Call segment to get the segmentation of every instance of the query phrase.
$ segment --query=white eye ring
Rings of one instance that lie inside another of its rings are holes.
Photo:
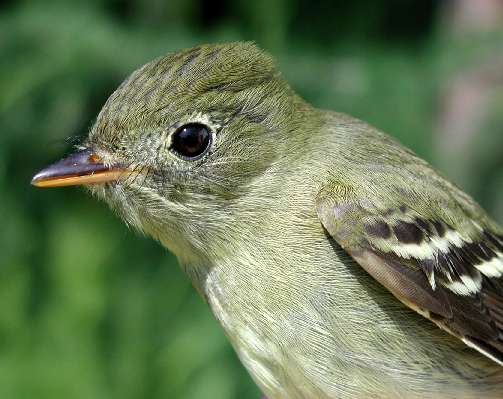
[[[184,160],[196,160],[201,158],[208,150],[211,146],[213,139],[213,135],[209,126],[199,122],[192,122],[181,125],[177,128],[171,136],[170,145],[170,150]]]

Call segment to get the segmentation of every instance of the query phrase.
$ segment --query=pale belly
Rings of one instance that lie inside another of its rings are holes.
[[[288,349],[280,349],[274,343],[263,340],[248,329],[244,329],[233,338],[232,342],[241,361],[264,394],[269,399],[353,399],[357,398],[394,399],[421,399],[425,398],[456,399],[503,398],[503,376],[499,370],[476,353],[469,350],[461,363],[454,368],[449,364],[435,363],[439,370],[431,370],[431,364],[425,369],[411,361],[408,365],[388,363],[386,358],[381,358],[379,366],[376,359],[370,359],[367,365],[357,364],[351,360],[352,355],[348,354],[348,361],[336,360],[327,356],[309,353],[306,349],[314,345],[320,345],[320,340]],[[489,364],[493,371],[480,372]],[[481,379],[478,383],[464,379]]]
[[[253,297],[253,291],[246,291],[247,285],[227,287],[209,280],[207,293],[210,306],[223,327],[244,366],[268,399],[333,399],[374,398],[378,399],[409,398],[471,399],[503,397],[503,368],[482,356],[441,330],[432,323],[411,311],[380,288],[369,292],[360,290],[356,296],[351,294],[358,287],[354,286],[340,295],[320,295],[319,291],[298,301],[290,300],[287,311],[276,303],[264,305],[259,296]],[[303,286],[303,294],[311,289]]]

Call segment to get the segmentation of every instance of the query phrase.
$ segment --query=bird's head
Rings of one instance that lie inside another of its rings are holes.
[[[302,119],[304,104],[291,90],[278,73],[270,56],[249,42],[213,45],[204,45],[158,58],[132,73],[108,99],[88,137],[77,152],[43,170],[34,177],[33,184],[47,187],[82,184],[108,203],[129,224],[157,238],[178,256],[189,263],[192,256],[204,256],[222,250],[237,225],[236,218],[253,223],[254,211],[267,206],[267,201],[274,196],[274,186],[263,183],[282,179],[272,171],[288,152],[289,138]],[[260,178],[269,173],[267,180]]]

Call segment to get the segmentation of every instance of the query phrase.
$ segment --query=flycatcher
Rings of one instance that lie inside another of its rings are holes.
[[[198,46],[159,58],[134,71],[108,99],[89,135],[77,152],[39,172],[31,182],[40,188],[81,184],[107,203],[129,224],[154,237],[177,256],[181,265],[220,322],[243,364],[269,399],[400,398],[503,398],[503,231],[472,198],[440,175],[426,162],[388,136],[365,123],[344,114],[314,108],[296,95],[278,72],[271,57],[249,42]]]

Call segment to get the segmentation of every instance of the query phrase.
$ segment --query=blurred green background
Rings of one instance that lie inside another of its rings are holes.
[[[103,103],[116,86],[134,69],[160,54],[204,42],[249,39],[276,55],[280,67],[295,89],[313,104],[349,113],[368,121],[402,140],[476,197],[501,222],[503,218],[503,7],[501,0],[431,0],[279,1],[127,0],[47,1],[4,1],[0,7],[0,398],[259,398],[259,392],[237,360],[211,314],[180,271],[173,256],[151,240],[128,230],[103,204],[95,202],[79,189],[37,190],[28,184],[36,169],[59,158],[85,135]]]

